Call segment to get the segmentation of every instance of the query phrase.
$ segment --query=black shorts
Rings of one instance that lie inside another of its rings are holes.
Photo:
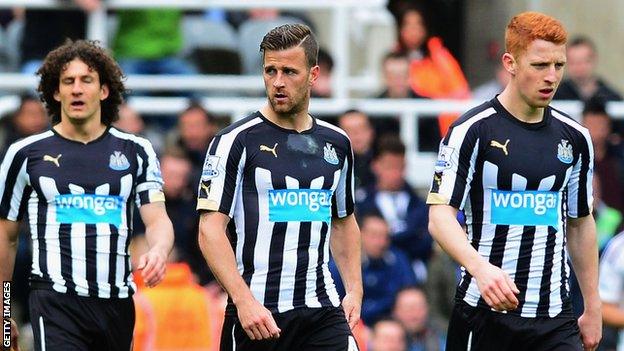
[[[281,331],[280,338],[273,340],[251,340],[244,331],[236,316],[225,316],[221,337],[220,351],[281,351],[285,350],[304,351],[357,351],[358,349],[341,307],[325,307],[321,308],[302,308],[272,315]]]
[[[566,317],[559,316],[552,318],[527,318],[514,315],[510,315],[470,306],[464,302],[455,304],[450,320],[447,337],[446,351],[485,351],[496,350],[519,351],[583,351],[577,322],[572,316]]]
[[[132,298],[118,299],[104,299],[78,296],[60,293],[48,290],[34,289],[30,295],[30,314],[34,337],[35,350],[62,350],[66,351],[75,350],[130,350],[135,320],[134,304]]]

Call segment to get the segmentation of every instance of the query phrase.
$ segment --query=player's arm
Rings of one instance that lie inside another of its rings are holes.
[[[598,251],[597,247],[595,223],[593,216],[590,214],[583,217],[567,219],[567,245],[572,263],[584,300],[584,311],[578,322],[581,333],[583,344],[586,349],[593,349],[597,346],[601,338],[602,330],[601,303],[598,291]]]
[[[160,201],[142,205],[139,209],[141,217],[145,225],[146,230],[145,235],[150,248],[148,252],[142,255],[139,259],[139,265],[136,269],[141,270],[143,279],[148,287],[152,287],[161,282],[165,275],[167,259],[172,249],[174,241],[173,226],[167,214],[164,202]]]
[[[229,295],[237,308],[240,323],[251,340],[259,340],[279,337],[281,331],[278,327],[270,311],[257,301],[238,271],[235,256],[226,233],[229,217],[219,212],[213,211],[202,211],[200,215],[199,232],[198,240],[201,251],[211,271]]]
[[[361,270],[361,242],[360,231],[354,216],[352,213],[351,215],[341,218],[336,217],[332,218],[332,233],[330,241],[331,251],[345,288],[346,295],[342,302],[342,305],[349,324],[352,330],[356,325],[360,319],[362,296],[363,298],[363,292]]]
[[[5,219],[0,219],[0,277],[3,282],[12,280],[15,260],[17,251],[18,239],[18,222]],[[16,323],[11,318],[11,345],[18,346],[18,337],[19,335]]]
[[[500,268],[491,264],[480,255],[468,241],[465,233],[456,219],[458,210],[449,205],[438,204],[430,206],[429,219],[429,232],[445,251],[465,268],[476,280],[482,296],[488,305],[497,310],[513,310],[517,307],[519,302],[516,296],[519,292],[516,286],[507,273]]]

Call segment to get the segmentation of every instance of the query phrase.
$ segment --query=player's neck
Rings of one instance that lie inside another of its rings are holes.
[[[84,143],[90,142],[100,137],[108,127],[106,125],[102,124],[100,120],[91,120],[87,121],[83,120],[71,120],[68,118],[62,118],[60,122],[53,127],[55,131],[65,138],[71,140]]]
[[[294,130],[300,133],[301,132],[311,129],[313,125],[313,120],[311,116],[307,113],[307,109],[299,113],[293,114],[277,114],[269,105],[265,105],[260,111],[268,120],[282,128]]]
[[[514,117],[519,120],[526,123],[538,123],[542,121],[544,117],[544,108],[531,106],[525,102],[519,93],[513,90],[513,88],[508,85],[502,93],[497,97],[502,106]]]

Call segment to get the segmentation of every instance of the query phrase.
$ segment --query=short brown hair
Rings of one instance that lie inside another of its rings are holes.
[[[314,35],[309,27],[303,24],[286,24],[277,27],[268,32],[264,37],[260,45],[260,52],[264,55],[266,51],[277,51],[286,50],[295,47],[301,46],[304,50],[308,68],[310,68],[317,65],[318,59],[319,45]]]
[[[106,85],[110,91],[107,98],[101,102],[101,120],[103,124],[108,126],[118,119],[119,107],[122,103],[126,90],[122,80],[124,75],[118,65],[97,42],[82,40],[75,41],[67,40],[64,44],[50,52],[37,72],[41,78],[37,90],[41,99],[45,104],[53,125],[61,121],[61,104],[54,99],[54,94],[59,90],[60,76],[62,72],[73,59],[79,59],[92,69],[97,71],[101,85]]]
[[[507,26],[505,34],[505,39],[506,51],[515,56],[520,54],[525,51],[530,43],[534,40],[539,39],[551,42],[559,45],[567,43],[567,33],[561,22],[552,17],[536,12],[523,12],[513,17]]]

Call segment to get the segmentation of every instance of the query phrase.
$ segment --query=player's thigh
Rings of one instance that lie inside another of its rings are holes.
[[[315,326],[307,336],[302,334],[303,342],[300,351],[323,351],[327,350],[344,351],[357,351],[359,349],[348,324],[342,307],[331,307],[329,308],[315,309],[309,310],[311,314],[309,318]]]
[[[34,342],[34,348],[36,351],[45,350],[88,350],[89,339],[81,323],[74,318],[75,313],[74,309],[74,305],[67,301],[66,296],[55,292],[45,290],[33,289],[29,298],[31,323],[32,323]]]
[[[226,316],[224,320],[221,336],[220,347],[220,351],[276,351],[280,350],[280,343],[283,343],[284,339],[278,339],[256,340],[252,340],[249,338],[236,317],[232,316]]]
[[[132,342],[135,319],[135,310],[132,298],[107,301],[104,303],[99,303],[93,307],[94,314],[100,316],[97,329],[94,333],[95,336],[89,349],[96,351],[115,350],[130,350]]]

